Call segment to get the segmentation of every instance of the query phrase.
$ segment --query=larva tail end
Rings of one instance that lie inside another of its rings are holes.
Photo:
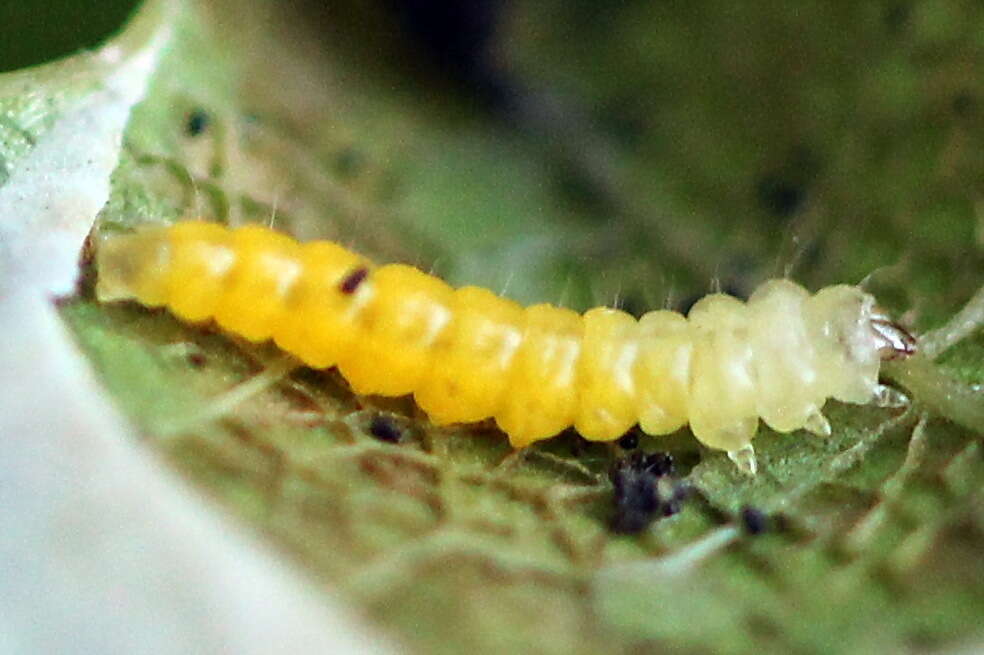
[[[132,299],[137,299],[148,305],[159,304],[160,300],[150,287],[156,287],[155,280],[159,280],[161,276],[157,270],[167,257],[167,240],[162,235],[160,230],[153,229],[139,231],[132,234],[116,235],[102,239],[96,251],[96,265],[98,276],[95,292],[99,302],[108,302]]]

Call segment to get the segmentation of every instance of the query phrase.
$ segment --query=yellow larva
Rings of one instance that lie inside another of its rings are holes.
[[[190,221],[109,238],[99,246],[97,296],[103,301],[134,299],[147,306],[165,306],[182,319],[195,322],[214,319],[222,328],[256,342],[270,339],[313,368],[337,367],[357,394],[411,395],[436,424],[472,422],[492,417],[517,449],[552,436],[572,425],[588,440],[615,441],[637,423],[645,433],[670,434],[688,423],[696,438],[710,447],[727,451],[744,470],[754,472],[752,441],[760,419],[780,433],[804,428],[820,435],[831,429],[820,411],[828,398],[863,404],[889,395],[878,383],[880,360],[912,354],[915,339],[879,312],[872,297],[852,285],[830,286],[813,295],[789,280],[770,280],[757,289],[746,304],[722,293],[706,296],[685,316],[671,311],[652,311],[638,320],[619,310],[601,307],[582,314],[544,303],[526,308],[479,287],[452,288],[440,280],[402,263],[378,266],[332,242],[302,243],[258,225],[231,230],[214,223]]]

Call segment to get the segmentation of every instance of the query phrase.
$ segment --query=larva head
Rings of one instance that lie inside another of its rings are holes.
[[[838,285],[823,289],[809,300],[807,310],[817,352],[818,371],[826,382],[829,395],[842,401],[863,404],[871,400],[878,385],[878,374],[882,360],[907,356],[915,351],[916,343],[914,338],[876,306],[874,297],[855,286]]]

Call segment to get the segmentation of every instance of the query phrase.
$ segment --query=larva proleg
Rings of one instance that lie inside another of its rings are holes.
[[[479,287],[455,288],[408,265],[392,264],[379,267],[333,242],[299,243],[268,228],[252,225],[232,230],[216,224],[190,221],[105,238],[97,251],[97,295],[102,302],[133,299],[147,306],[166,306],[178,316],[192,322],[214,320],[225,330],[257,342],[269,339],[313,368],[337,367],[357,394],[411,395],[437,425],[493,419],[518,449],[574,426],[588,440],[614,441],[634,427],[653,435],[672,433],[688,423],[695,437],[709,447],[726,451],[745,472],[755,473],[753,442],[760,419],[779,433],[804,429],[823,436],[831,432],[821,409],[828,398],[855,403],[869,403],[887,396],[877,380],[881,361],[913,354],[916,340],[876,308],[872,296],[847,284],[824,288],[814,295],[789,280],[767,280],[745,303],[725,294],[712,294],[697,302],[687,316],[662,309],[637,319],[619,310],[596,307],[583,315],[549,304],[524,307]]]

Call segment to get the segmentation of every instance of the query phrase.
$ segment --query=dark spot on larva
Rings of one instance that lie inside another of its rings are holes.
[[[187,355],[187,360],[190,365],[195,368],[202,368],[206,364],[207,360],[206,356],[200,352],[192,352]]]
[[[765,532],[769,529],[769,518],[765,513],[760,510],[750,506],[744,506],[740,511],[740,520],[746,532],[750,535],[759,535]]]
[[[339,285],[339,290],[344,294],[349,295],[354,294],[363,281],[368,277],[369,271],[366,267],[359,267],[348,274],[343,278]]]
[[[646,454],[637,450],[628,457],[616,461],[609,471],[608,476],[613,485],[615,510],[611,523],[613,532],[624,534],[636,534],[641,532],[657,519],[678,513],[691,491],[689,486],[673,477],[674,468],[672,456],[665,453]]]
[[[188,114],[185,125],[185,131],[189,136],[194,137],[201,135],[207,128],[210,122],[210,117],[203,109],[196,109]]]
[[[370,434],[382,441],[390,443],[398,443],[402,437],[402,432],[390,417],[378,414],[370,420],[369,430]]]
[[[619,447],[625,450],[633,450],[639,446],[639,437],[635,430],[632,430],[621,437],[617,442]]]

